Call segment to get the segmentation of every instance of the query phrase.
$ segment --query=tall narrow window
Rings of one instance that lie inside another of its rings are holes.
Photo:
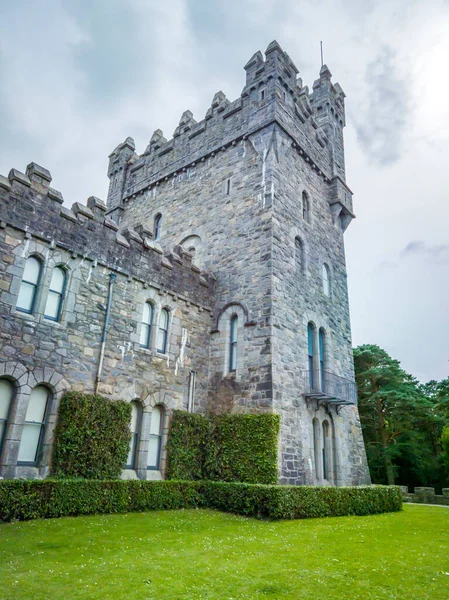
[[[150,348],[151,340],[151,330],[153,318],[153,306],[150,302],[146,302],[144,305],[142,320],[140,338],[140,346],[148,349]]]
[[[322,453],[323,475],[323,479],[328,479],[328,457],[327,452],[328,448],[328,444],[329,426],[327,420],[322,423]]]
[[[31,314],[33,311],[39,283],[41,270],[41,262],[36,257],[32,256],[26,260],[25,267],[19,291],[16,309],[19,311]]]
[[[326,296],[330,296],[331,286],[330,277],[330,273],[328,265],[324,263],[322,268],[323,288],[324,293]]]
[[[320,479],[320,474],[319,470],[320,460],[319,452],[320,432],[319,423],[318,419],[314,418],[312,423],[313,427],[313,443],[314,457],[315,475],[316,479]]]
[[[237,361],[237,337],[238,319],[237,315],[233,315],[230,321],[230,345],[229,368],[229,372],[232,372],[236,371]]]
[[[302,273],[305,271],[304,246],[302,241],[299,237],[295,237],[295,260],[296,266],[299,272]]]
[[[305,190],[302,194],[303,212],[303,219],[308,223],[310,223],[310,204],[308,196]]]
[[[312,391],[314,388],[314,333],[315,329],[312,323],[308,323],[308,362],[309,382],[309,386]]]
[[[157,336],[157,351],[164,354],[166,353],[167,349],[168,328],[169,324],[169,314],[166,309],[162,309],[159,316],[159,320]]]
[[[148,452],[148,469],[153,470],[160,470],[161,443],[162,439],[163,423],[163,416],[164,418],[163,410],[161,406],[156,405],[153,409],[151,415],[150,432]]]
[[[34,388],[31,392],[25,418],[19,449],[18,462],[33,465],[38,465],[40,450],[44,437],[45,421],[50,393],[46,387],[39,385]]]
[[[320,328],[319,333],[319,351],[320,371],[320,375],[321,391],[326,391],[325,387],[325,333],[324,329]]]
[[[63,268],[59,267],[55,267],[53,271],[49,289],[44,313],[44,317],[49,320],[58,321],[60,317],[61,313],[65,290],[66,278],[66,274]]]
[[[5,379],[0,379],[0,451],[1,451],[6,434],[6,429],[12,401],[14,394],[14,388],[11,382]]]
[[[229,177],[226,181],[226,195],[230,195],[231,189],[231,180]]]
[[[126,464],[126,468],[130,469],[134,469],[136,464],[136,460],[138,443],[138,434],[140,423],[140,408],[137,402],[133,401],[131,404],[131,423],[130,421],[131,438],[129,447],[129,451]]]
[[[159,240],[161,235],[162,215],[160,213],[155,216],[154,223],[154,238],[155,240]]]

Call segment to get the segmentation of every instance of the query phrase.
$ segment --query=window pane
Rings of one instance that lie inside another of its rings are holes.
[[[133,468],[134,466],[135,458],[135,454],[137,442],[137,435],[133,434],[131,438],[130,443],[129,451],[127,459],[126,466]]]
[[[31,313],[36,287],[33,285],[22,281],[20,286],[17,304],[17,308]]]
[[[167,330],[168,328],[168,312],[164,309],[163,309],[160,314],[159,321],[159,325],[161,329],[163,329]]]
[[[65,277],[65,273],[63,269],[56,267],[53,271],[50,287],[51,290],[62,294],[64,287]]]
[[[22,280],[32,283],[37,284],[38,282],[40,270],[40,263],[35,257],[29,257],[26,262],[23,276]]]
[[[131,423],[130,425],[132,434],[133,433],[137,433],[138,429],[138,422],[139,410],[138,405],[134,402],[132,402],[131,405],[132,410],[131,417]]]
[[[22,437],[20,443],[18,458],[18,462],[35,462],[41,429],[41,424],[35,424],[25,423],[23,428]]]
[[[231,348],[230,363],[230,370],[234,370],[236,369],[237,351],[237,346],[236,344],[232,344]]]
[[[324,361],[324,333],[321,329],[319,332],[319,345],[320,361]]]
[[[6,432],[6,421],[1,421],[0,419],[0,446],[1,446],[5,432]]]
[[[44,421],[45,411],[49,393],[47,389],[43,386],[36,386],[32,391],[30,397],[25,419],[26,422],[30,422],[41,423]]]
[[[48,294],[47,301],[44,313],[44,316],[53,319],[57,320],[58,316],[59,316],[59,312],[61,297],[59,294],[49,290]]]
[[[152,320],[152,306],[150,303],[146,302],[144,305],[143,315],[142,320],[143,323],[147,324],[151,324]]]
[[[166,350],[166,331],[162,330],[163,329],[158,329],[157,336],[157,350],[164,353]]]
[[[4,379],[0,379],[0,419],[8,419],[9,410],[14,390],[13,385],[9,381]]]
[[[313,328],[309,323],[308,328],[308,352],[309,356],[313,355]]]
[[[149,441],[148,454],[148,467],[159,468],[159,464],[158,460],[159,456],[159,448],[160,440],[159,436],[151,436]]]
[[[151,416],[150,431],[150,435],[158,435],[160,434],[161,426],[161,410],[159,407],[155,406],[152,411]]]
[[[141,327],[140,340],[140,345],[147,348],[149,347],[149,340],[150,328],[148,324],[143,323]]]
[[[237,317],[233,317],[231,320],[231,342],[235,342],[237,339],[237,331],[238,319]]]

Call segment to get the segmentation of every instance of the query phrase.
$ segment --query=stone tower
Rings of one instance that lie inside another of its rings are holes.
[[[208,391],[196,405],[194,410],[273,411],[281,415],[279,478],[281,483],[353,485],[370,482],[359,419],[353,367],[344,244],[344,233],[353,217],[351,192],[345,181],[343,130],[345,123],[344,92],[338,84],[332,84],[329,68],[323,66],[311,92],[298,77],[298,71],[290,58],[274,40],[263,55],[259,51],[245,64],[246,82],[240,97],[231,103],[221,91],[215,95],[203,121],[196,122],[190,111],[184,112],[170,141],[157,129],[143,155],[137,155],[130,137],[110,155],[109,174],[108,216],[124,230],[144,228],[152,243],[166,253],[175,247],[175,256],[190,255],[198,269],[210,271],[216,278],[210,339]]]

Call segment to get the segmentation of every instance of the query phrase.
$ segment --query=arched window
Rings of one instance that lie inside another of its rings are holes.
[[[238,319],[238,315],[232,315],[230,322],[230,343],[229,366],[229,372],[232,372],[236,371],[237,359],[237,339]]]
[[[326,296],[330,296],[331,289],[330,272],[328,265],[324,263],[322,268],[323,288],[324,293]]]
[[[1,452],[6,434],[7,423],[14,394],[14,388],[13,384],[9,381],[5,379],[0,379],[0,452]]]
[[[29,464],[34,466],[38,464],[40,451],[44,436],[45,424],[50,395],[49,390],[44,386],[38,384],[31,392],[27,409],[19,448],[18,463]]]
[[[325,359],[325,332],[323,328],[320,328],[319,333],[319,353],[320,369],[320,373],[321,391],[325,391],[326,386]]]
[[[328,479],[328,473],[329,469],[328,460],[328,445],[329,429],[329,425],[327,421],[323,421],[322,426],[322,455],[323,475],[323,479]]]
[[[154,240],[159,240],[161,235],[162,216],[160,213],[155,216],[154,221],[154,227],[153,232],[154,236]]]
[[[301,273],[305,271],[304,245],[300,237],[296,236],[295,239],[295,262],[298,270]]]
[[[153,409],[151,414],[150,433],[149,439],[147,468],[151,470],[159,470],[160,468],[161,447],[164,416],[164,412],[162,406],[156,405]]]
[[[140,346],[148,349],[150,348],[151,340],[151,332],[153,317],[153,305],[149,302],[145,302],[143,310],[140,338]]]
[[[308,223],[310,223],[311,219],[310,208],[310,202],[307,193],[303,190],[302,197],[303,219]]]
[[[60,317],[61,313],[65,290],[66,282],[66,274],[64,269],[60,267],[55,267],[52,274],[46,305],[44,313],[44,318],[51,320],[58,321]]]
[[[320,456],[319,452],[320,442],[320,430],[318,418],[314,418],[312,423],[313,425],[313,441],[314,459],[315,475],[316,479],[320,479],[320,468],[319,470],[320,462]]]
[[[309,380],[309,384],[310,390],[313,390],[315,381],[314,380],[314,338],[315,328],[313,323],[309,323],[307,328],[308,338],[308,364]]]
[[[164,354],[166,353],[167,349],[168,328],[169,324],[169,313],[167,309],[162,309],[159,316],[159,320],[157,336],[157,351]]]
[[[30,314],[33,312],[37,294],[41,271],[41,263],[39,259],[34,256],[30,256],[26,261],[23,275],[19,291],[16,310]]]
[[[140,424],[140,407],[137,402],[133,401],[131,404],[131,423],[130,421],[131,438],[129,447],[129,451],[126,464],[126,468],[130,469],[134,469],[136,464],[136,460],[138,443],[138,435]]]

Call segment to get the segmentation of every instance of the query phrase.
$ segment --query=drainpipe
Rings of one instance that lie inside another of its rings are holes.
[[[112,298],[113,286],[117,276],[113,271],[109,275],[109,283],[108,296],[102,337],[98,370],[96,380],[95,389],[95,393],[98,394],[102,371],[103,367],[105,348],[107,335],[109,324],[111,304]]]
[[[194,406],[195,393],[196,373],[195,371],[190,371],[189,378],[188,400],[188,406],[187,408],[188,412],[193,412]]]

